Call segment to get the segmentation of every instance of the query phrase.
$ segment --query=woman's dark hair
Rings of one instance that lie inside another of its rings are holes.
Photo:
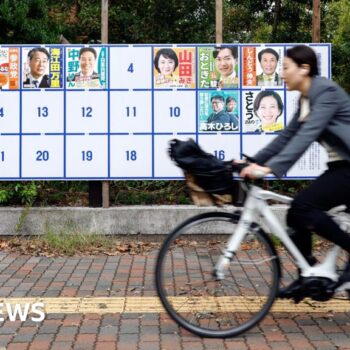
[[[298,45],[291,48],[286,51],[286,57],[287,57],[293,60],[299,67],[304,64],[306,64],[310,66],[310,70],[308,76],[312,77],[318,75],[319,73],[316,53],[313,49],[305,45]]]
[[[97,58],[97,54],[95,49],[91,47],[83,47],[85,48],[81,48],[79,52],[79,60],[80,58],[84,52],[90,52],[94,55],[95,59]]]
[[[261,91],[256,97],[253,104],[253,109],[255,114],[257,113],[255,112],[259,109],[260,105],[262,99],[266,97],[271,96],[277,101],[277,103],[279,111],[278,118],[283,112],[283,108],[284,106],[281,98],[279,94],[274,91],[268,90],[264,90],[266,91]]]
[[[154,65],[158,72],[159,73],[160,73],[159,64],[158,66],[159,59],[161,55],[166,58],[174,60],[175,64],[174,70],[177,68],[178,64],[178,58],[174,50],[166,48],[165,48],[158,50],[154,59]]]

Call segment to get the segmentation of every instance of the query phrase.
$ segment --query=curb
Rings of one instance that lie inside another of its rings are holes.
[[[215,207],[200,207],[192,205],[165,205],[163,206],[129,206],[105,208],[69,207],[64,207],[0,208],[0,236],[23,235],[40,235],[48,231],[57,232],[63,231],[70,232],[107,234],[120,235],[153,235],[166,234],[182,222],[190,217],[206,212],[217,211],[232,212],[238,208],[231,206],[226,206],[221,208]],[[287,205],[276,205],[271,207],[278,220],[284,224]]]

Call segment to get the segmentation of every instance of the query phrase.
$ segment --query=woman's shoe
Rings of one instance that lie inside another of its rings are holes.
[[[302,269],[298,268],[298,279],[294,281],[288,286],[279,290],[277,297],[281,298],[290,299],[294,298],[295,300],[299,299],[301,292],[303,288],[303,277],[301,277],[301,270]],[[306,259],[310,265],[311,266],[315,265],[318,261],[317,260],[314,256],[310,255],[306,257]]]
[[[303,288],[302,282],[302,278],[300,275],[299,278],[291,283],[289,286],[280,289],[277,296],[279,298],[287,299],[291,299],[296,297],[300,295],[300,293]]]

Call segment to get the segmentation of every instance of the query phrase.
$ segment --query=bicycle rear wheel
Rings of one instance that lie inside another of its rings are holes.
[[[258,323],[268,312],[276,296],[280,277],[280,270],[279,259],[270,239],[261,229],[257,228],[243,240],[227,270],[223,280],[217,280],[213,275],[215,264],[225,248],[227,239],[234,232],[239,216],[220,212],[200,214],[186,221],[170,233],[160,250],[156,265],[156,285],[158,294],[166,310],[173,319],[189,331],[201,336],[222,338],[235,336],[246,331]]]

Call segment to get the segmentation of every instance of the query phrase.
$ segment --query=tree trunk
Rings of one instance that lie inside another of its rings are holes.
[[[277,34],[277,30],[279,19],[281,7],[281,0],[276,0],[275,3],[274,15],[273,26],[271,36],[271,42],[275,42],[276,40]]]

